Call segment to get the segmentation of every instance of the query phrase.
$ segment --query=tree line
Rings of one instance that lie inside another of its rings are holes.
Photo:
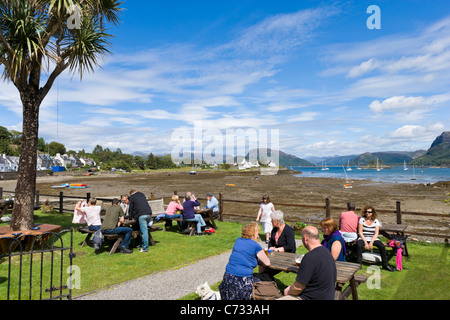
[[[151,153],[146,157],[144,156],[127,154],[122,152],[120,148],[113,151],[108,148],[104,148],[98,144],[93,150],[92,153],[86,153],[84,149],[77,153],[78,157],[92,158],[98,166],[101,166],[102,170],[110,170],[113,168],[129,171],[134,170],[147,170],[145,169],[153,170],[160,169],[175,168],[176,166],[173,162],[170,155],[156,156]]]
[[[144,170],[148,169],[152,170],[170,168],[176,167],[172,160],[170,155],[160,156],[156,156],[151,153],[147,156],[142,156],[123,153],[119,148],[113,151],[108,148],[104,148],[98,144],[90,154],[83,149],[77,152],[73,150],[67,150],[64,144],[53,141],[47,144],[44,139],[39,136],[37,149],[39,153],[49,154],[51,156],[58,154],[71,154],[80,157],[93,159],[97,165],[102,167],[103,170],[110,170],[113,168],[129,171],[134,170]],[[22,137],[22,133],[15,130],[9,130],[0,125],[0,154],[5,154],[9,156],[20,156]]]

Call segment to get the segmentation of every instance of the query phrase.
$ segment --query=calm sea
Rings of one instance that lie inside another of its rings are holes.
[[[450,181],[450,168],[414,168],[410,167],[405,171],[403,166],[390,169],[383,169],[379,171],[375,169],[357,169],[353,166],[351,171],[344,170],[342,166],[340,167],[329,167],[329,170],[324,170],[320,167],[286,167],[295,171],[301,171],[301,174],[295,176],[300,177],[327,177],[340,178],[352,180],[368,180],[395,183],[434,183],[440,181]]]

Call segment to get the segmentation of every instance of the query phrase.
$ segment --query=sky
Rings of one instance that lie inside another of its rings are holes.
[[[60,76],[41,106],[39,135],[47,142],[56,141],[64,144],[67,150],[85,150],[90,153],[96,145],[127,153],[140,152],[160,155],[173,153],[180,145],[193,146],[198,150],[222,148],[225,153],[234,152],[227,139],[243,132],[257,135],[258,141],[269,140],[267,147],[278,146],[280,150],[298,157],[348,155],[382,151],[413,151],[428,148],[437,136],[450,129],[450,9],[447,0],[345,1],[280,0],[154,1],[124,0],[121,24],[109,31],[115,36],[112,40],[111,55],[105,57],[99,69],[80,78],[67,71]],[[12,84],[0,81],[0,125],[12,130],[22,131],[22,109],[18,93]],[[367,10],[372,5],[376,5],[380,11]]]

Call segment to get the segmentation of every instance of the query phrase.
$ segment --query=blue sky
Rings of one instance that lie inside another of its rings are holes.
[[[41,106],[40,134],[47,142],[56,141],[63,143],[67,149],[92,151],[96,144],[129,153],[137,151],[158,154],[171,153],[176,143],[172,135],[178,128],[192,133],[195,123],[200,123],[205,131],[223,132],[240,129],[279,130],[279,149],[299,157],[344,155],[381,151],[411,151],[428,148],[437,136],[450,128],[450,8],[447,1],[361,1],[233,1],[149,1],[125,0],[121,26],[113,30],[113,55],[106,57],[102,67],[80,80],[67,72],[62,74]],[[10,129],[22,131],[21,105],[16,90],[11,84],[0,82],[0,125]],[[368,29],[366,23],[370,16],[366,11],[371,4],[379,6],[381,14],[381,29]]]

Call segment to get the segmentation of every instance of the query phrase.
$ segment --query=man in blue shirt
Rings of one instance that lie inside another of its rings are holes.
[[[218,215],[219,211],[219,205],[218,200],[214,197],[212,193],[207,193],[206,197],[207,199],[207,203],[205,207],[207,209],[212,209],[212,215]],[[207,229],[209,229],[213,228],[213,226],[210,221],[206,221]]]
[[[214,197],[212,193],[207,193],[206,197],[207,199],[207,203],[205,207],[207,209],[212,209],[214,214],[219,212],[219,205],[218,200]]]

